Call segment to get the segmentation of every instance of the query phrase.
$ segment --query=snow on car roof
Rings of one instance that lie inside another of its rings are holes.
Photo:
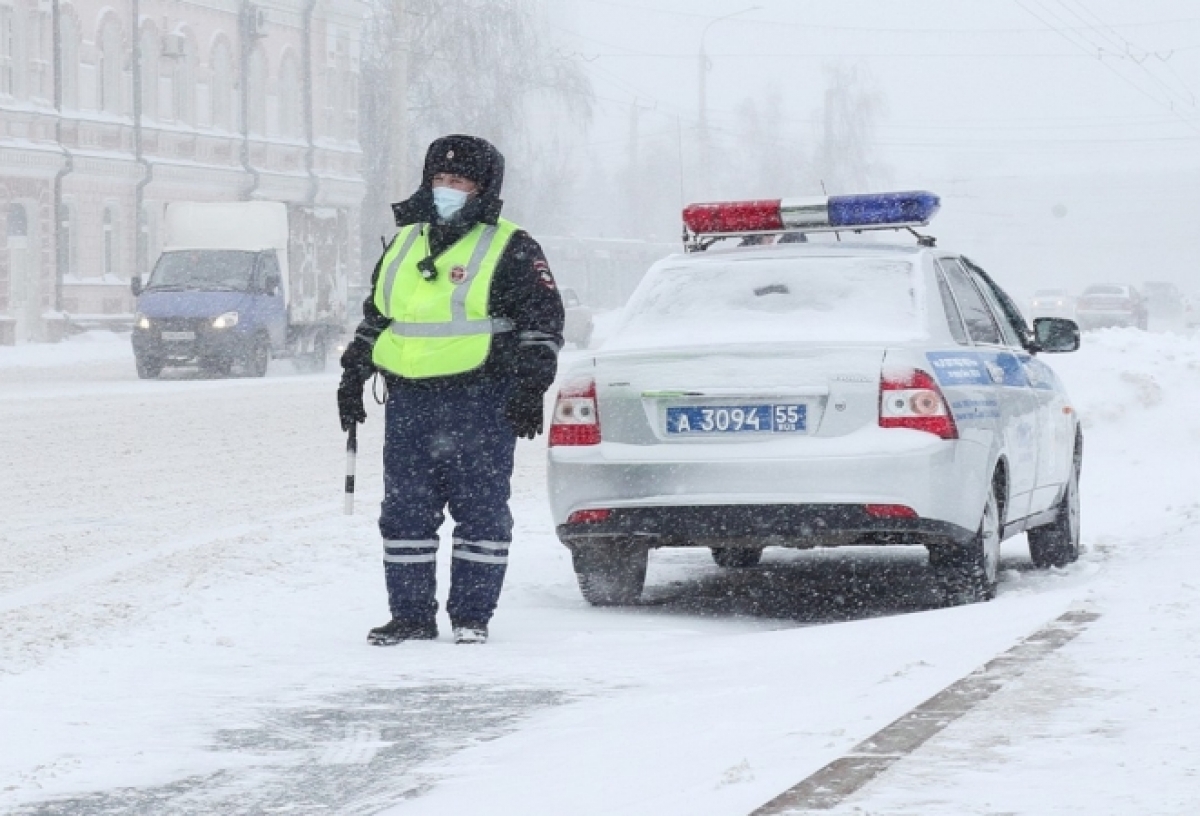
[[[770,342],[904,342],[927,336],[924,307],[924,286],[919,259],[922,247],[838,244],[815,246],[802,244],[783,247],[755,247],[668,257],[652,267],[626,307],[623,321],[605,345],[606,350]]]

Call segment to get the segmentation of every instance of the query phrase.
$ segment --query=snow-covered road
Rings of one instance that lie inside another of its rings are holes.
[[[1000,597],[990,604],[938,610],[920,551],[769,552],[761,568],[736,572],[717,570],[704,551],[654,553],[645,605],[627,610],[592,610],[579,598],[567,553],[555,540],[544,498],[543,443],[520,444],[515,485],[516,542],[506,590],[487,647],[466,649],[439,642],[369,649],[364,633],[386,617],[374,515],[380,495],[378,414],[360,433],[358,513],[341,516],[343,449],[334,409],[335,374],[297,376],[282,362],[263,380],[135,380],[127,345],[100,336],[48,348],[0,349],[0,446],[4,460],[0,541],[0,811],[22,813],[332,813],[745,814],[831,761],[891,721],[1070,608],[1102,614],[1086,632],[845,802],[844,813],[1187,813],[1200,804],[1195,704],[1198,537],[1200,446],[1200,341],[1111,330],[1089,336],[1080,354],[1054,359],[1086,421],[1084,560],[1067,570],[1036,574],[1020,539],[1007,543]]]

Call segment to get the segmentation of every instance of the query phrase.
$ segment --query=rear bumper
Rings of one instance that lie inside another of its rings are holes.
[[[1124,311],[1077,311],[1075,319],[1081,328],[1123,327],[1132,327],[1137,325],[1139,317],[1135,313]]]
[[[557,528],[558,538],[568,546],[617,539],[642,538],[651,546],[706,546],[725,545],[762,546],[777,545],[799,547],[870,544],[920,544],[931,538],[948,538],[961,542],[968,540],[974,533],[954,523],[924,518],[879,518],[871,516],[863,505],[841,504],[741,504],[737,505],[640,507],[615,509],[602,521],[560,524]]]
[[[729,527],[722,535],[815,535],[817,530],[853,532],[933,532],[939,522],[968,531],[978,527],[990,477],[987,446],[968,440],[946,441],[918,431],[875,430],[867,436],[868,443],[852,448],[842,440],[811,440],[830,444],[806,446],[806,453],[752,456],[731,446],[634,446],[606,443],[585,448],[550,448],[548,476],[552,513],[561,536],[602,534],[608,527],[587,524],[578,530],[566,522],[577,510],[606,509],[614,512],[613,533],[630,534],[629,524],[647,524],[646,535],[668,535],[671,519],[701,519],[687,522],[702,533]],[[866,504],[900,505],[913,509],[924,526],[905,519],[871,519],[862,508]],[[757,515],[764,520],[759,526],[738,520]],[[736,451],[746,458],[732,458]]]

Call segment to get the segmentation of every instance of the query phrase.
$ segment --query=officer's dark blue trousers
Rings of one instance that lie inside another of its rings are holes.
[[[438,534],[447,506],[454,521],[451,585],[447,608],[452,623],[487,623],[495,610],[506,570],[513,521],[508,505],[516,437],[503,412],[509,388],[503,383],[492,382],[432,389],[403,384],[391,387],[386,406],[386,432],[384,448],[384,496],[380,521],[389,604],[393,618],[408,621],[433,620],[438,607],[435,597]]]

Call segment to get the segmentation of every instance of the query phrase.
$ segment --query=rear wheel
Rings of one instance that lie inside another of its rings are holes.
[[[1039,568],[1063,567],[1076,561],[1080,554],[1080,508],[1078,490],[1079,471],[1078,458],[1076,458],[1059,504],[1055,521],[1048,525],[1031,529],[1027,533],[1030,555],[1035,566]]]
[[[325,338],[323,334],[319,334],[314,338],[313,349],[310,355],[309,362],[309,370],[313,372],[320,372],[325,371],[327,355],[327,347]]]
[[[591,604],[597,606],[616,606],[634,604],[640,597],[645,583],[648,561],[648,549],[643,545],[630,541],[611,541],[600,543],[578,544],[572,547],[573,565],[582,595]]]
[[[764,551],[760,548],[715,547],[710,550],[714,561],[719,567],[730,568],[747,568],[756,566],[761,560]]]
[[[985,601],[995,597],[997,584],[1001,537],[1001,519],[995,484],[989,490],[978,531],[970,540],[962,544],[949,544],[930,548],[930,562],[947,603],[955,605]]]

